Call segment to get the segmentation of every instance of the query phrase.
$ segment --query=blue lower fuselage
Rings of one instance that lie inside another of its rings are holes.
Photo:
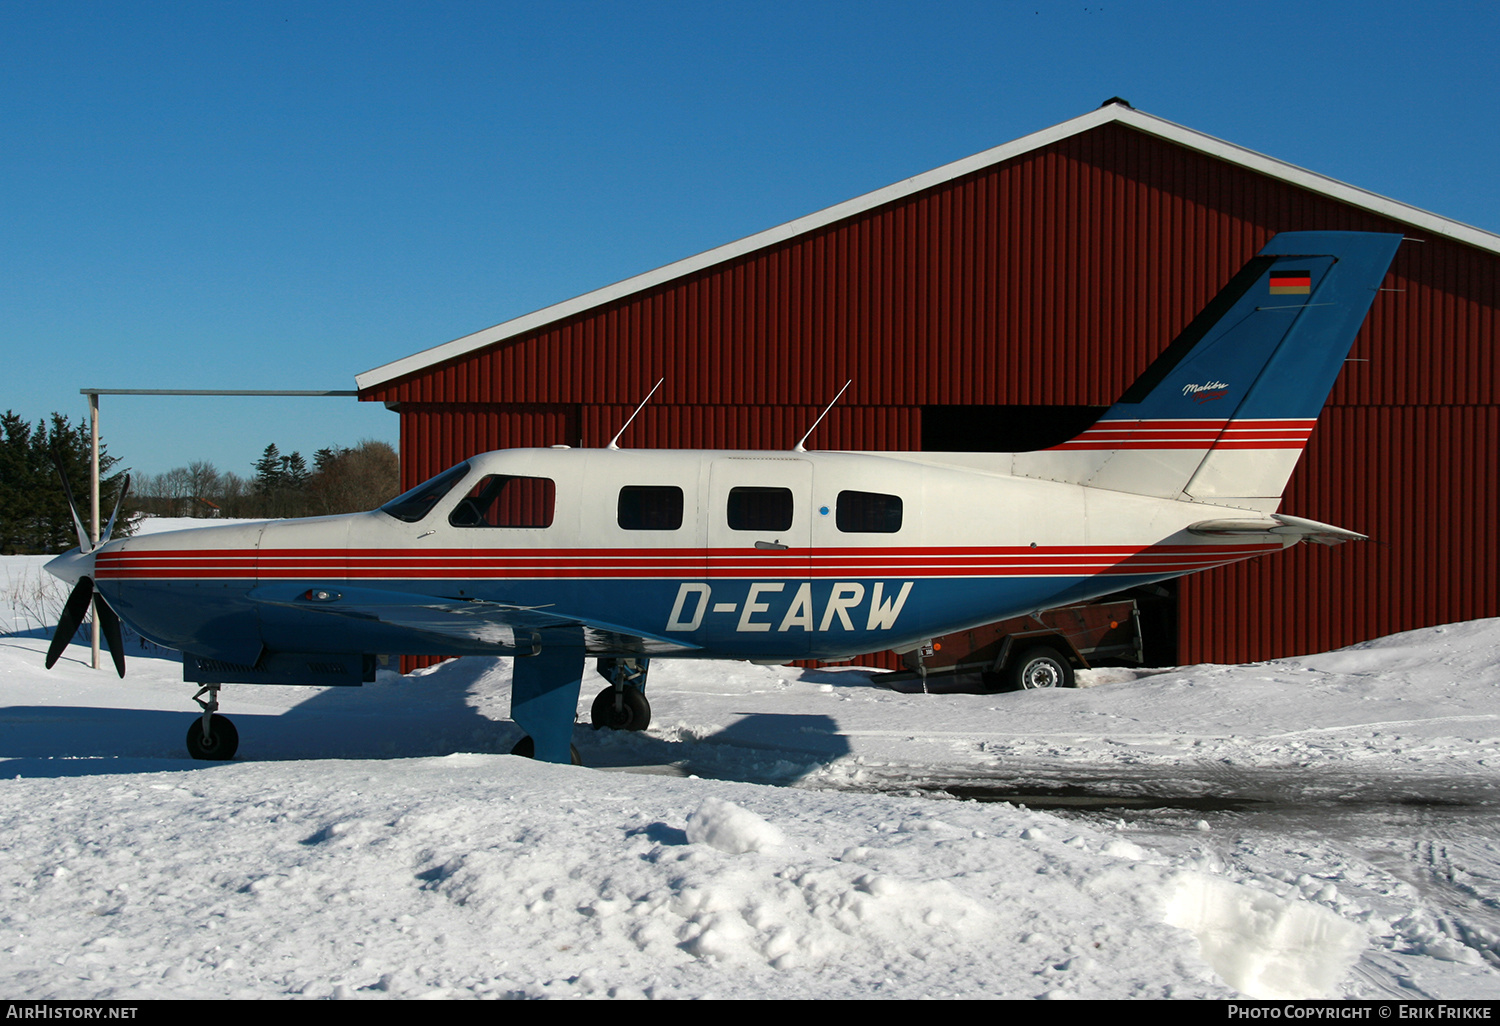
[[[489,638],[444,636],[406,624],[357,615],[333,615],[298,601],[312,589],[349,588],[485,604],[562,610],[603,628],[590,634],[590,649],[599,655],[649,654],[762,660],[839,659],[892,648],[901,649],[955,630],[1078,601],[1163,579],[1163,575],[1119,575],[1086,577],[763,579],[644,580],[640,579],[378,580],[281,579],[269,583],[234,580],[104,580],[99,587],[112,606],[142,635],[162,646],[249,664],[260,650],[341,653],[353,652],[444,656],[530,652],[533,634],[548,627],[513,626],[508,634],[491,630]],[[610,628],[658,643],[612,642]]]

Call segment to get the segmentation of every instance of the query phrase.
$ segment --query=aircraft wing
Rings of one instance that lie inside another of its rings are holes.
[[[470,640],[508,651],[540,647],[543,633],[558,628],[582,628],[587,650],[592,653],[637,652],[650,655],[693,651],[698,646],[590,618],[572,616],[549,607],[523,606],[483,600],[452,599],[429,595],[332,585],[302,590],[293,597],[278,589],[258,588],[247,596],[257,603],[296,611],[372,621],[437,638]]]
[[[1368,536],[1324,523],[1277,513],[1265,520],[1257,519],[1230,519],[1203,521],[1191,525],[1186,529],[1191,533],[1210,536],[1258,537],[1282,541],[1290,537],[1294,542],[1305,540],[1331,546],[1354,540],[1368,540]]]

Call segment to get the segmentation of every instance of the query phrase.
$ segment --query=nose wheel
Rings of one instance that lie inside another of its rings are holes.
[[[216,713],[219,706],[217,697],[220,684],[205,685],[193,698],[203,711],[202,715],[193,722],[186,735],[186,744],[191,757],[198,760],[222,761],[231,760],[237,751],[238,739],[237,730],[229,719]],[[202,697],[206,692],[209,696],[206,701]]]

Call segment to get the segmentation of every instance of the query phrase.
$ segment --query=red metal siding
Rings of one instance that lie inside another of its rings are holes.
[[[366,392],[363,398],[404,403],[430,402],[632,404],[661,376],[667,381],[657,401],[670,405],[821,405],[850,377],[850,404],[908,407],[941,403],[1108,403],[1255,249],[1278,230],[1305,227],[1400,231],[1401,226],[1113,125],[928,192],[479,352],[445,366]],[[1497,368],[1487,353],[1476,373],[1454,374],[1453,348],[1494,333],[1494,259],[1444,239],[1403,247],[1394,287],[1416,286],[1419,293],[1397,302],[1382,296],[1382,319],[1444,346],[1420,345],[1367,381],[1357,402],[1494,402]]]
[[[682,438],[694,438],[692,448],[791,449],[815,424],[823,408],[814,406],[658,405],[654,403],[644,408],[619,441],[623,448],[678,448]],[[920,410],[906,407],[839,406],[831,410],[808,439],[808,448],[843,450],[859,448],[865,439],[881,438],[883,450],[920,450]],[[635,409],[620,404],[583,407],[583,445],[605,446]]]
[[[1333,547],[1302,545],[1281,554],[1185,579],[1180,590],[1180,648],[1186,661],[1237,662],[1325,650],[1421,626],[1500,614],[1500,547],[1493,516],[1500,499],[1500,408],[1493,406],[1327,407],[1282,505],[1287,511],[1368,533],[1372,541]]]
[[[472,455],[502,448],[548,446],[558,444],[578,444],[578,409],[572,404],[539,404],[505,407],[467,403],[419,404],[401,411],[401,487],[409,488]]]
[[[605,443],[659,376],[666,384],[622,440],[627,447],[788,448],[848,378],[855,383],[810,443],[815,448],[920,449],[920,406],[937,404],[1109,404],[1256,249],[1277,231],[1313,228],[1400,231],[1401,225],[1113,123],[364,393],[363,398],[402,404],[403,479],[411,484],[476,451],[507,445]],[[1361,529],[1391,543],[1302,551],[1183,582],[1180,631],[1182,660],[1244,659],[1317,649],[1444,620],[1500,613],[1491,583],[1500,567],[1480,512],[1494,509],[1493,422],[1500,380],[1496,357],[1500,258],[1410,230],[1428,241],[1403,245],[1377,301],[1284,504],[1287,511]]]

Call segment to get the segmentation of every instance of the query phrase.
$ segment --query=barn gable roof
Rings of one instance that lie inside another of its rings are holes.
[[[355,376],[361,392],[459,358],[502,341],[524,335],[546,325],[777,244],[1110,123],[1116,123],[1430,233],[1500,255],[1500,236],[1399,202],[1193,130],[1115,101],[1098,109],[1040,131],[761,232],[632,277],[372,369]]]

